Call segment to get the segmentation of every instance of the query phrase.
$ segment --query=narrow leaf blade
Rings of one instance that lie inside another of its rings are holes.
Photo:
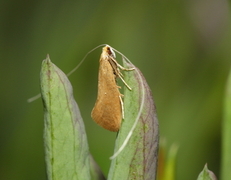
[[[168,156],[166,160],[165,169],[164,176],[163,180],[175,180],[176,174],[176,162],[178,147],[176,144],[173,144],[170,148],[169,153],[168,151]]]
[[[228,78],[224,102],[224,116],[222,126],[222,161],[221,174],[222,180],[229,180],[231,176],[231,170],[230,172],[231,162],[231,70]]]

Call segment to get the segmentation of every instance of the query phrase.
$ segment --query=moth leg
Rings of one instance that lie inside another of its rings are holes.
[[[122,115],[122,119],[124,119],[124,108],[123,104],[122,95],[119,95],[121,106]]]
[[[117,68],[118,72],[119,75],[120,73],[121,77],[125,77],[124,76],[120,71],[119,68]]]
[[[123,82],[129,90],[132,90],[130,86],[128,85],[120,74],[119,72],[118,75],[118,76]]]
[[[126,68],[120,65],[115,59],[111,57],[111,61],[112,59],[113,61],[116,65],[118,67],[122,70],[127,71],[135,70],[135,68]]]
[[[117,66],[122,70],[127,71],[131,71],[136,69],[134,68],[126,68],[117,63]]]
[[[134,68],[127,69],[120,65],[114,58],[110,57],[109,62],[114,70],[115,75],[118,77],[119,77],[129,90],[132,90],[130,86],[129,88],[129,86],[125,81],[123,78],[123,74],[119,71],[121,70],[119,69],[129,71],[132,70],[136,69]]]

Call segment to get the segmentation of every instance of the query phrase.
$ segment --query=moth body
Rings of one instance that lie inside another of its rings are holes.
[[[96,102],[91,114],[92,117],[95,122],[104,128],[109,130],[112,131],[117,131],[119,130],[122,118],[121,106],[120,97],[121,95],[118,89],[118,87],[116,83],[116,74],[113,72],[115,71],[109,62],[112,55],[110,52],[109,46],[108,48],[107,46],[103,48],[103,51],[101,55],[99,64],[100,64],[99,68],[98,81],[98,93]]]
[[[108,130],[116,132],[120,129],[121,121],[123,117],[123,109],[122,94],[120,94],[119,87],[116,82],[116,77],[120,77],[125,84],[125,85],[131,89],[125,82],[122,78],[121,75],[122,75],[119,69],[121,67],[114,58],[115,58],[115,54],[113,50],[112,50],[110,46],[105,46],[102,51],[102,53],[100,57],[99,66],[98,81],[98,90],[97,99],[94,107],[91,114],[92,119],[99,125]],[[134,70],[132,69],[127,69],[123,68],[123,70]]]

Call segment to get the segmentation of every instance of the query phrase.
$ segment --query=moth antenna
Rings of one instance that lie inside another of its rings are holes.
[[[143,80],[140,74],[139,73],[139,72],[128,58],[120,52],[113,48],[112,49],[122,56],[122,59],[132,65],[134,69],[137,73],[141,83],[141,87],[142,97],[139,111],[137,115],[134,123],[131,129],[125,139],[121,146],[113,155],[113,156],[110,157],[110,161],[111,160],[117,157],[123,150],[126,146],[132,135],[134,130],[136,127],[142,112],[144,105],[145,94]]]
[[[94,48],[86,53],[86,54],[83,58],[78,64],[77,66],[70,71],[67,75],[68,76],[69,76],[77,70],[85,60],[89,54],[100,47],[108,45],[106,44],[102,44],[100,45],[99,45]],[[28,103],[30,103],[36,100],[41,97],[41,93],[38,94],[28,99],[27,100]]]
[[[83,58],[78,64],[77,66],[70,71],[67,75],[68,76],[69,76],[78,69],[85,60],[88,55],[100,47],[108,45],[106,44],[102,44],[100,45],[99,45],[94,48],[86,53],[86,54]]]
[[[28,103],[30,103],[40,98],[41,97],[41,93],[38,94],[28,99],[27,100]]]
[[[124,108],[123,104],[124,106],[121,94],[119,97],[120,99],[121,107],[122,115],[122,119],[124,119]]]

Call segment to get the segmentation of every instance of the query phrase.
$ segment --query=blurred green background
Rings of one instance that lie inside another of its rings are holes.
[[[151,88],[156,105],[160,127],[160,136],[166,138],[168,145],[176,142],[179,146],[177,165],[177,180],[194,180],[207,162],[209,168],[219,177],[220,158],[222,111],[224,90],[227,77],[230,68],[231,54],[231,36],[229,2],[225,0],[186,0],[126,1],[119,0],[115,1],[96,0],[92,1],[32,1],[24,0],[20,1],[10,0],[6,1],[0,0],[0,64],[1,84],[0,92],[1,98],[0,143],[0,179],[7,180],[39,180],[46,179],[43,146],[43,109],[41,99],[29,104],[26,100],[39,92],[39,76],[41,63],[48,53],[52,61],[66,73],[76,66],[88,51],[100,44],[106,43],[125,54],[135,65],[141,69]],[[79,69],[70,77],[74,90],[74,95],[81,111],[85,124],[91,153],[106,175],[110,165],[109,157],[113,154],[114,141],[117,134],[103,129],[94,123],[90,116],[96,98],[97,87],[98,62],[101,51],[101,47],[90,55]]]

